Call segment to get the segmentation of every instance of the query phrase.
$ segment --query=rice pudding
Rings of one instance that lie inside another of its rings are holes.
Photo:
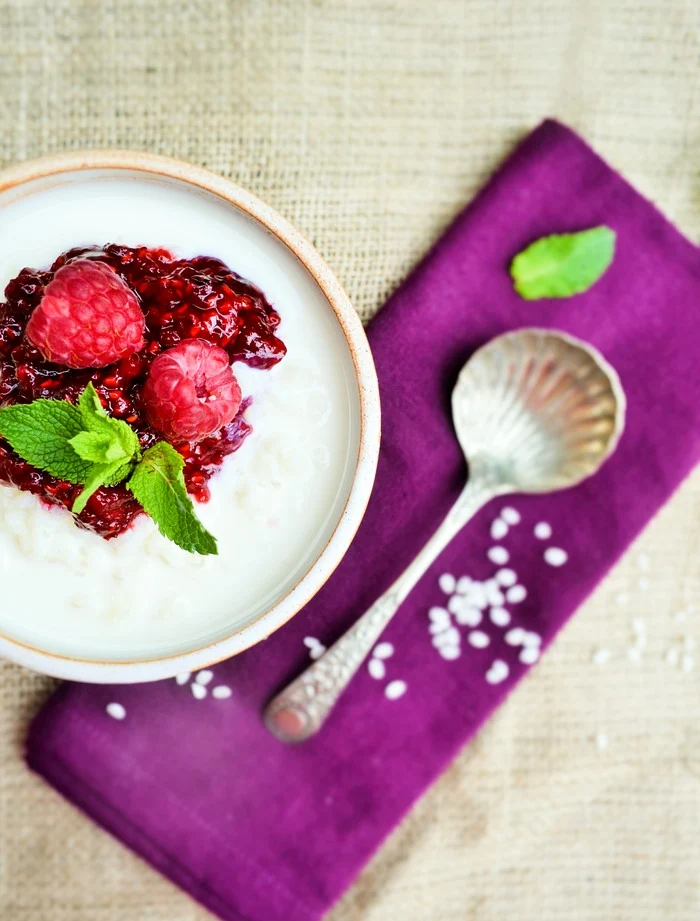
[[[173,654],[206,645],[246,623],[285,594],[319,554],[333,530],[349,492],[358,449],[358,399],[352,361],[344,336],[315,282],[290,251],[247,215],[235,213],[213,196],[166,181],[133,176],[127,183],[95,173],[70,186],[63,177],[0,197],[0,284],[3,288],[26,266],[48,268],[59,254],[75,247],[158,248],[185,262],[204,256],[220,261],[258,289],[278,319],[271,332],[287,349],[282,361],[251,363],[231,355],[244,400],[218,463],[186,466],[189,490],[206,503],[194,502],[197,516],[218,541],[219,556],[192,556],[166,540],[144,514],[120,523],[110,537],[78,527],[65,508],[49,508],[38,496],[11,486],[0,487],[0,563],[5,599],[0,613],[0,634],[55,653],[100,661],[129,661]]]

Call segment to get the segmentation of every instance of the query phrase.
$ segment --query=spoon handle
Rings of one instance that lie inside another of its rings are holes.
[[[436,531],[414,559],[388,590],[318,659],[296,678],[267,705],[264,715],[266,725],[270,732],[285,742],[300,742],[315,734],[322,726],[336,702],[372,649],[376,641],[402,603],[433,562],[472,516],[488,501],[500,492],[488,478],[472,477]]]

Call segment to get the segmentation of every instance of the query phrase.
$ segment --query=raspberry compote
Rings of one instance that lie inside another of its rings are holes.
[[[108,413],[129,423],[137,431],[142,448],[147,448],[162,438],[147,422],[141,395],[150,365],[162,351],[186,339],[202,338],[226,350],[232,362],[241,361],[252,367],[267,369],[279,362],[287,350],[275,333],[281,318],[261,291],[215,258],[202,256],[188,260],[176,258],[166,250],[107,245],[102,248],[75,248],[60,256],[47,272],[25,268],[5,288],[6,303],[0,304],[0,405],[29,402],[41,398],[58,398],[74,402],[91,380]],[[110,265],[137,296],[146,319],[145,344],[140,351],[103,369],[72,370],[48,363],[25,336],[26,324],[58,268],[77,258],[97,259]],[[214,435],[196,443],[174,445],[185,460],[184,475],[188,490],[200,503],[209,499],[208,481],[222,464],[225,457],[239,448],[251,430],[243,415],[250,401],[244,400],[235,418]],[[16,455],[5,441],[0,438],[0,481],[38,495],[44,502],[70,508],[81,488],[36,469]],[[98,489],[76,521],[108,539],[123,533],[143,510],[123,484]]]

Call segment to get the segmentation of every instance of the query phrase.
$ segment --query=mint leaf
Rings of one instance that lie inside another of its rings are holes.
[[[87,479],[86,479],[84,488],[75,500],[71,509],[74,514],[80,514],[84,509],[87,502],[97,489],[104,485],[108,484],[123,463],[120,459],[114,462],[102,464],[93,464]],[[123,475],[120,479],[124,479]]]
[[[85,430],[96,435],[102,435],[120,444],[126,458],[140,457],[140,447],[137,435],[131,427],[122,420],[115,419],[107,414],[91,381],[79,398],[78,405]]]
[[[190,497],[187,493],[183,473],[184,461],[180,454],[167,442],[159,442],[144,453],[127,484],[128,488],[155,522],[161,533],[185,550],[202,554],[218,554],[216,539],[203,526],[196,516]]]
[[[102,485],[109,486],[113,486],[118,484],[128,477],[134,471],[134,465],[132,461],[117,466],[113,473],[112,472]]]
[[[123,451],[125,457],[132,459],[140,459],[141,455],[140,444],[136,433],[124,420],[110,419],[114,431]]]
[[[80,457],[93,463],[84,488],[74,502],[72,510],[76,515],[81,513],[90,497],[102,485],[113,486],[124,480],[133,470],[132,461],[141,457],[137,434],[124,421],[108,416],[91,381],[79,397],[78,406],[84,429],[70,440],[70,444]]]
[[[78,406],[83,418],[83,421],[86,429],[91,430],[90,424],[95,417],[109,418],[101,402],[93,384],[90,381],[78,399]]]
[[[517,291],[524,299],[531,300],[543,298],[564,298],[586,291],[602,276],[613,260],[616,238],[616,232],[606,226],[599,226],[578,233],[551,235],[537,240],[516,256],[511,263],[510,270]]]
[[[69,442],[83,429],[82,417],[78,408],[64,401],[40,399],[28,404],[19,404],[0,408],[0,433],[9,443],[15,452],[35,467],[59,478],[75,483],[85,481],[90,472],[92,464],[79,456]]]
[[[108,463],[118,460],[125,460],[127,456],[119,439],[109,435],[83,431],[70,439],[69,443],[82,459],[95,463]]]

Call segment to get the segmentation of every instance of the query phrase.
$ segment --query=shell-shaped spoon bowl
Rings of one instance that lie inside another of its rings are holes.
[[[572,486],[593,474],[613,451],[623,431],[626,405],[624,392],[617,373],[597,350],[569,335],[544,329],[521,329],[495,338],[473,355],[460,374],[452,396],[453,417],[458,438],[471,466],[489,474],[489,478],[516,491],[540,493]]]

